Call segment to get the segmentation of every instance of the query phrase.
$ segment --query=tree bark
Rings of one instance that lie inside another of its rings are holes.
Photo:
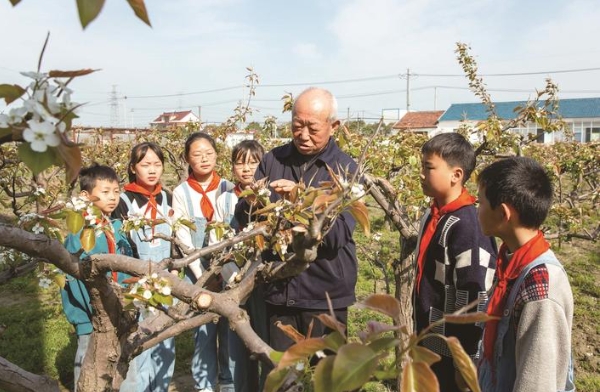
[[[0,390],[8,392],[59,392],[59,386],[57,381],[43,375],[37,375],[29,372],[11,363],[4,358],[0,356]]]

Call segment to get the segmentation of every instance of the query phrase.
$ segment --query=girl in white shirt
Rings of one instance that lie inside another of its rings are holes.
[[[196,227],[195,232],[184,226],[177,230],[177,237],[186,247],[198,249],[207,245],[208,239],[205,230],[208,223],[215,220],[215,212],[217,208],[222,211],[232,211],[237,199],[234,192],[234,184],[220,177],[215,170],[217,155],[216,143],[210,135],[202,132],[197,132],[190,135],[186,141],[184,151],[185,158],[189,166],[187,179],[173,190],[173,209],[176,217],[184,217],[194,222]],[[222,317],[217,324],[212,323],[199,327],[195,333],[195,348],[192,360],[192,372],[197,390],[211,392],[216,389],[217,375],[221,391],[233,391],[233,379],[232,370],[234,365],[230,360],[227,344],[229,331],[227,320]],[[208,266],[208,260],[196,259],[186,270],[186,276],[195,283]],[[226,214],[218,219],[230,224],[233,214]],[[217,353],[217,334],[219,342]]]

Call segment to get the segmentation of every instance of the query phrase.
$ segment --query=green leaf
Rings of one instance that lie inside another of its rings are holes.
[[[267,392],[277,392],[282,385],[285,380],[289,370],[285,368],[282,369],[274,368],[268,375],[265,382],[264,391]]]
[[[154,293],[152,298],[158,303],[169,306],[173,304],[173,297],[169,295],[169,296],[164,295],[160,293]]]
[[[386,336],[387,337],[382,337],[374,340],[367,345],[374,351],[379,353],[385,351],[398,345],[401,341],[397,338]]]
[[[89,252],[95,247],[95,231],[93,228],[87,227],[89,228],[85,228],[81,231],[80,240],[81,244],[84,251]]]
[[[65,287],[66,281],[66,276],[61,274],[57,274],[55,275],[54,275],[53,279],[58,286],[62,289]]]
[[[439,392],[439,383],[435,375],[429,366],[423,362],[407,362],[404,366],[402,380],[401,391],[406,392]]]
[[[285,351],[281,359],[278,364],[278,368],[284,368],[293,365],[302,360],[306,360],[320,350],[327,348],[324,338],[310,338],[298,342]]]
[[[416,166],[418,162],[417,157],[415,156],[410,156],[408,161],[411,166]]]
[[[12,134],[12,130],[9,128],[0,128],[0,138],[3,138],[7,136]]]
[[[383,294],[373,294],[368,297],[359,304],[360,307],[365,307],[374,310],[391,317],[395,320],[399,321],[400,314],[400,310],[401,306],[399,301],[391,295]]]
[[[149,26],[151,26],[147,12],[144,2],[144,0],[127,0],[130,6],[133,10],[136,16],[145,23]]]
[[[481,392],[478,382],[477,372],[474,364],[469,355],[465,351],[460,342],[456,337],[447,337],[446,340],[452,354],[456,368],[460,371],[463,379],[473,392]]]
[[[22,96],[25,92],[27,91],[18,85],[0,84],[0,98],[4,99],[7,105],[11,103]]]
[[[18,154],[21,159],[30,170],[36,175],[56,163],[57,157],[54,148],[49,148],[44,152],[38,152],[31,150],[30,143],[24,142],[18,145]]]
[[[320,360],[317,365],[314,373],[313,378],[314,386],[316,391],[324,391],[333,392],[338,390],[333,382],[332,377],[333,366],[335,358],[335,356],[329,356]]]
[[[369,380],[378,363],[378,354],[370,348],[358,343],[350,343],[340,348],[335,358],[332,374],[332,379],[338,390],[343,391],[351,391],[359,388]]]
[[[195,225],[192,221],[185,219],[181,219],[180,222],[182,224],[188,228],[193,231],[196,231],[197,229]]]
[[[83,28],[85,29],[89,23],[95,19],[99,14],[103,7],[105,0],[77,0],[77,4],[79,15],[80,20]]]
[[[345,337],[340,333],[341,332],[335,331],[324,337],[325,343],[327,348],[333,351],[337,352],[339,348],[343,346],[346,342],[346,341]]]
[[[66,221],[67,229],[73,234],[77,233],[84,227],[85,219],[81,213],[76,212],[72,211],[67,211]]]

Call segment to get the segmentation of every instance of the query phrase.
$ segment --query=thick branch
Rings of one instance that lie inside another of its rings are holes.
[[[59,390],[58,382],[46,376],[35,375],[11,363],[4,358],[0,357],[0,390],[8,392],[58,392]]]
[[[408,239],[412,237],[416,237],[417,233],[408,222],[396,200],[396,194],[391,185],[385,179],[372,177],[365,173],[364,180],[371,195],[380,206],[401,234],[403,238]]]

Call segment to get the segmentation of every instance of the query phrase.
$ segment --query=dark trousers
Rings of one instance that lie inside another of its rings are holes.
[[[442,356],[441,361],[434,363],[431,367],[435,374],[438,379],[440,388],[440,392],[461,392],[455,381],[455,375],[456,371],[454,364],[453,359],[448,357]]]
[[[285,335],[285,333],[275,325],[277,322],[294,327],[297,331],[306,336],[311,322],[313,322],[312,332],[310,337],[320,337],[333,331],[324,325],[316,316],[324,313],[329,314],[329,310],[325,309],[311,309],[291,307],[267,304],[267,315],[269,322],[269,343],[272,348],[278,351],[284,351],[294,344],[294,341]],[[341,308],[333,310],[337,320],[347,326],[347,317],[348,313],[347,308]]]

